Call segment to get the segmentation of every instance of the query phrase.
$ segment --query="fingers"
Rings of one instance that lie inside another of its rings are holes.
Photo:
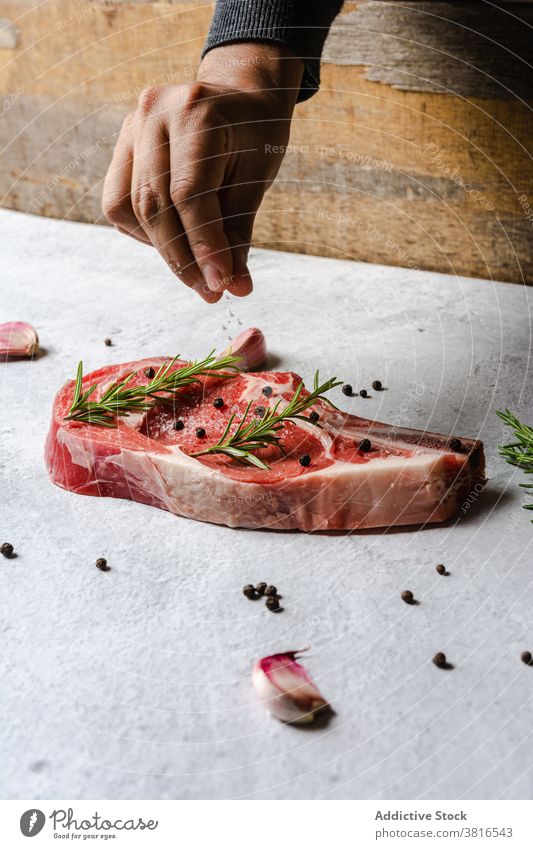
[[[224,231],[224,223],[218,193],[223,184],[228,156],[226,152],[222,129],[217,127],[210,129],[202,128],[191,133],[183,132],[181,125],[170,126],[170,197],[186,233],[191,252],[206,283],[212,292],[221,292],[231,284],[233,273],[233,257],[230,244]]]
[[[130,113],[124,121],[116,144],[111,162],[104,181],[102,204],[103,211],[107,220],[122,232],[150,245],[150,240],[144,232],[136,217],[131,204],[131,185],[133,166],[133,152],[135,113]]]
[[[119,232],[132,238],[140,242],[141,243],[152,247],[152,245],[148,238],[142,237],[138,235],[134,235],[133,233],[126,230],[115,224],[115,229]]]
[[[167,130],[163,122],[156,114],[137,122],[134,147],[133,168],[131,182],[131,198],[132,208],[136,218],[154,246],[172,270],[185,284],[196,291],[206,301],[212,303],[220,298],[206,286],[189,246],[182,223],[172,203],[169,192],[170,160]]]
[[[245,216],[247,219],[252,218],[249,227],[243,222],[238,226],[232,226],[232,219],[226,220],[226,230],[228,240],[231,246],[233,259],[233,275],[231,283],[227,287],[229,292],[235,296],[242,297],[249,295],[253,289],[252,279],[248,267],[247,262],[250,244],[253,221],[253,216]]]
[[[250,294],[253,290],[252,278],[247,265],[247,261],[249,246],[233,246],[233,252],[234,272],[232,281],[228,287],[228,291],[232,294],[238,297],[244,297]]]
[[[253,285],[247,262],[252,236],[254,221],[264,193],[265,184],[256,180],[237,182],[221,191],[221,206],[227,237],[232,249],[234,269],[233,278],[227,290],[236,296],[241,297],[249,295],[253,289]]]
[[[247,259],[254,218],[262,198],[266,183],[250,180],[238,185],[228,185],[235,171],[242,171],[243,155],[248,168],[256,170],[253,157],[254,147],[245,139],[239,148],[238,135],[231,132],[231,124],[219,114],[211,93],[201,83],[179,88],[153,87],[142,92],[137,110],[124,121],[104,184],[103,207],[105,216],[119,231],[156,248],[174,273],[209,303],[219,301],[225,289],[237,296],[249,295],[253,287],[247,264]]]

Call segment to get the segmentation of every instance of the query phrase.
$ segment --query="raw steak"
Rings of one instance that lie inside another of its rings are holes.
[[[384,527],[445,521],[453,516],[472,488],[484,480],[483,443],[463,438],[451,448],[450,437],[392,426],[339,412],[319,401],[311,409],[318,412],[320,428],[310,422],[288,423],[280,433],[284,453],[272,445],[258,453],[271,470],[239,466],[222,454],[194,458],[189,455],[218,441],[232,412],[242,415],[249,400],[265,407],[291,398],[301,379],[292,372],[258,372],[218,378],[209,377],[181,391],[173,409],[160,407],[121,419],[115,429],[64,420],[73,398],[74,382],[67,383],[55,398],[52,421],[46,447],[46,463],[53,483],[79,494],[118,497],[146,503],[186,517],[236,527],[313,531]],[[110,383],[136,370],[135,383],[148,383],[144,370],[151,366],[157,369],[166,359],[153,358],[103,368],[84,377],[83,388],[97,382],[99,395]],[[365,453],[359,447],[363,439],[370,439],[372,449]],[[176,418],[185,422],[182,431],[173,428]],[[306,468],[299,461],[304,454],[312,459]],[[225,400],[220,409],[212,403],[217,396]],[[196,428],[205,428],[206,437],[198,438]],[[261,390],[271,386],[272,394],[267,399]]]

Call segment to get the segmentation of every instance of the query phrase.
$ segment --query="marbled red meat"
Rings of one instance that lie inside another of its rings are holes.
[[[453,516],[470,491],[484,480],[483,443],[461,437],[461,450],[452,450],[448,436],[387,425],[337,411],[320,401],[307,411],[319,413],[320,428],[310,422],[289,422],[279,435],[283,451],[272,445],[258,453],[270,470],[240,466],[224,455],[190,456],[218,440],[232,414],[242,415],[251,400],[253,409],[287,403],[302,380],[293,372],[258,372],[203,379],[181,391],[173,409],[162,407],[120,419],[115,429],[64,420],[73,399],[74,382],[67,383],[56,396],[46,448],[46,463],[53,483],[79,494],[119,497],[146,503],[189,518],[237,527],[315,531],[383,527],[445,521]],[[97,382],[99,394],[110,384],[135,370],[137,383],[149,383],[143,371],[151,366],[156,369],[167,360],[153,358],[104,368],[84,376],[83,388]],[[363,439],[370,439],[372,449],[365,453],[358,448]],[[311,458],[308,467],[299,462],[304,454]],[[177,418],[185,424],[180,431],[173,427]],[[218,409],[212,401],[223,397],[224,405]],[[267,398],[261,390],[271,386],[272,394]],[[206,429],[205,437],[197,436],[197,428]]]

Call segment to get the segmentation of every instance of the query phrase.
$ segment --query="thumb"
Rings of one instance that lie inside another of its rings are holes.
[[[228,241],[231,247],[233,258],[233,276],[231,284],[228,287],[228,291],[236,296],[243,297],[250,294],[253,289],[253,284],[247,263],[251,237],[251,232],[247,239],[243,242],[240,235],[233,232],[227,234]]]
[[[255,217],[263,196],[262,187],[252,184],[230,187],[224,194],[222,206],[225,233],[232,252],[233,262],[233,281],[228,287],[228,291],[234,295],[242,297],[251,293],[253,289],[252,279],[247,265],[248,255],[250,248]]]

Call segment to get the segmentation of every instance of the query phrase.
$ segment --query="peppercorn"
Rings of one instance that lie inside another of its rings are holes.
[[[13,553],[14,553],[14,549],[13,545],[7,542],[6,542],[1,545],[0,550],[1,552],[4,557],[8,558],[12,557]]]
[[[216,397],[213,402],[213,406],[218,409],[224,406],[224,399],[220,397]]]
[[[447,572],[445,566],[442,564],[438,564],[436,567],[436,571],[441,575],[447,575]]]
[[[376,391],[382,391],[383,388],[382,383],[380,380],[374,380],[372,383],[372,388]]]
[[[109,571],[110,569],[105,558],[98,558],[95,562],[96,567],[101,571]]]
[[[320,417],[318,413],[316,411],[312,411],[309,416],[309,420],[315,425],[318,421]]]
[[[361,389],[359,393],[360,397],[365,398],[369,397],[368,396],[368,393],[366,389]]]
[[[372,448],[371,442],[367,437],[360,442],[359,446],[359,450],[363,453],[368,453]]]
[[[112,346],[112,341],[110,338],[106,338],[104,341],[104,344],[108,347]]]
[[[457,438],[454,438],[450,440],[450,446],[451,450],[455,452],[459,452],[461,450],[462,446],[461,440]]]
[[[197,428],[196,429],[196,436],[199,438],[203,438],[206,436],[206,432],[204,428],[203,427],[199,427]]]
[[[268,386],[267,386],[262,389],[262,393],[268,398],[269,397],[273,394],[273,390],[272,387]]]
[[[447,666],[447,662],[445,654],[442,652],[438,652],[433,658],[432,660],[435,665],[440,668],[443,668]]]
[[[263,417],[265,414],[266,409],[264,406],[260,405],[259,406],[255,408],[254,412],[256,416]]]
[[[521,659],[523,663],[530,666],[533,665],[533,659],[532,655],[530,651],[524,651],[521,655]]]
[[[144,372],[147,378],[152,379],[155,375],[155,371],[153,367],[147,367]]]
[[[342,393],[348,396],[350,396],[354,395],[352,386],[348,384],[347,384],[342,387]]]
[[[249,584],[244,586],[242,591],[245,596],[251,600],[253,600],[257,598],[256,590],[254,586],[251,584]]]
[[[275,596],[268,596],[266,600],[266,606],[270,611],[275,611],[279,610],[280,606],[278,598]]]
[[[412,591],[408,590],[405,590],[401,592],[401,596],[402,600],[408,604],[413,604],[415,600]]]
[[[183,421],[181,420],[176,420],[173,425],[173,428],[177,431],[183,430],[185,425]]]
[[[259,596],[264,596],[267,588],[267,584],[265,582],[261,582],[256,585],[255,589],[256,591]]]
[[[303,455],[299,458],[299,462],[301,466],[306,467],[310,465],[311,461],[311,457],[307,454],[304,455]]]
[[[269,597],[272,596],[277,596],[277,589],[274,585],[270,585],[265,588],[264,594]]]

